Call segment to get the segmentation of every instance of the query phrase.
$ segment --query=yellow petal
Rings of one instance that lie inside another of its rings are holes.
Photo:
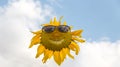
[[[67,25],[66,20],[63,24],[63,25]]]
[[[73,57],[69,52],[68,55],[68,56],[73,59],[74,59],[74,55]]]
[[[74,36],[80,36],[81,38],[81,32],[82,34],[83,30],[75,30],[77,31],[73,31],[72,34]]]
[[[60,23],[63,18],[63,16],[61,16],[59,20]]]
[[[61,21],[63,17],[62,15],[59,20],[60,25],[61,23]]]
[[[43,45],[39,45],[37,51],[36,58],[37,58],[44,52],[45,48]]]
[[[54,58],[55,62],[59,65],[61,64],[60,52],[59,51],[55,51],[54,54]]]
[[[52,54],[53,56],[53,51],[46,49],[44,53],[44,59],[43,57],[42,61],[44,64],[47,60],[47,59],[51,58]]]
[[[58,22],[57,21],[55,16],[54,19],[54,23]]]
[[[72,37],[72,39],[77,41],[83,43],[86,41],[84,40],[76,37]]]
[[[74,26],[70,26],[70,29],[74,28],[72,27]]]
[[[41,34],[42,32],[42,30],[38,30],[40,31],[32,32],[30,33],[37,34]]]
[[[60,52],[61,62],[63,62],[66,57],[65,48],[63,48]]]
[[[50,49],[49,52],[48,58],[50,59],[52,57],[53,53],[52,49],[51,51]]]
[[[61,23],[59,22],[57,22],[58,27]]]
[[[34,45],[35,45],[40,43],[40,39],[36,39],[36,40],[31,41],[31,43],[29,47],[30,48]]]
[[[58,23],[56,17],[54,17],[54,20],[53,25],[58,26],[59,25],[59,21]]]
[[[46,62],[48,58],[49,50],[47,48],[44,52],[44,56],[42,60],[43,64],[44,63]]]
[[[51,18],[50,22],[51,26],[53,24],[52,20]]]
[[[66,48],[64,48],[62,49],[63,55],[63,57],[66,58],[67,52]]]
[[[29,47],[30,48],[34,45],[41,43],[40,42],[40,38],[41,34],[39,34],[35,35],[31,40],[31,43]]]
[[[74,42],[72,40],[71,45],[73,45],[76,49],[76,54],[77,56],[80,50],[79,46]]]
[[[43,24],[40,26],[47,26],[51,24],[49,24]]]
[[[66,48],[67,54],[70,58],[74,59],[74,55],[73,57],[70,53],[70,49]]]
[[[69,47],[71,50],[75,51],[75,49],[74,45],[70,44]]]

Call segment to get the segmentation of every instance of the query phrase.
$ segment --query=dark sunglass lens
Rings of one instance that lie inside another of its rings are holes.
[[[54,31],[55,27],[53,26],[46,26],[42,28],[43,30],[44,31],[48,33],[50,33]]]
[[[70,29],[70,27],[65,25],[62,25],[58,27],[58,29],[60,32],[64,32],[64,33],[69,31]]]

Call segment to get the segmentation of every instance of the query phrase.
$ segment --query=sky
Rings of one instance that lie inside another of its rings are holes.
[[[92,40],[97,41],[102,39],[102,37],[108,38],[108,39],[112,41],[116,41],[116,40],[120,39],[120,31],[118,31],[120,23],[120,1],[118,0],[73,0],[75,1],[71,0],[46,0],[48,1],[57,1],[55,2],[55,3],[51,2],[52,7],[54,7],[56,14],[59,16],[63,15],[64,16],[64,20],[66,20],[67,21],[69,25],[73,25],[74,27],[74,29],[84,29],[85,33],[84,31],[83,35],[86,39],[91,41]],[[56,7],[56,2],[57,2],[58,5]]]
[[[50,59],[46,64],[42,64],[41,60],[42,58],[41,56],[39,59],[35,59],[36,50],[37,46],[33,47],[32,49],[28,49],[29,44],[31,39],[33,35],[29,32],[31,31],[35,31],[40,29],[41,28],[41,24],[49,22],[49,20],[55,16],[58,18],[61,16],[65,16],[64,17],[62,21],[66,21],[68,25],[73,26],[73,30],[82,29],[84,30],[83,34],[83,38],[87,41],[83,44],[79,44],[81,50],[78,56],[77,57],[76,55],[74,60],[67,58],[63,64],[60,67],[88,67],[120,67],[120,33],[119,29],[120,21],[120,1],[118,0],[68,0],[0,0],[0,63],[0,67],[57,67],[57,66],[53,60],[54,59]]]

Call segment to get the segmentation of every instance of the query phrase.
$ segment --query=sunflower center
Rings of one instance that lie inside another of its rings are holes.
[[[64,48],[68,47],[71,42],[72,37],[71,32],[69,32],[63,33],[56,30],[55,31],[51,33],[47,33],[43,31],[42,34],[41,38],[41,42],[45,47],[45,48],[55,51],[59,51],[63,48]]]

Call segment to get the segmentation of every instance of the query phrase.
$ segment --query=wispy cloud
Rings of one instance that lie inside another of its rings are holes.
[[[34,58],[36,53],[36,48],[38,47],[34,46],[32,49],[28,49],[28,48],[32,34],[31,34],[26,26],[26,24],[30,24],[31,27],[33,24],[33,27],[42,22],[44,22],[46,17],[51,17],[54,12],[51,6],[47,5],[41,5],[41,3],[37,1],[31,0],[13,0],[9,2],[9,4],[3,7],[0,7],[0,67],[58,67],[52,59],[47,62],[46,64],[42,64],[41,59],[43,58],[36,59]],[[119,40],[115,42],[111,42],[108,40],[104,40],[107,38],[103,38],[102,41],[94,42],[87,42],[83,44],[85,45],[80,44],[81,50],[79,55],[74,57],[76,58],[73,60],[66,58],[65,62],[60,66],[63,67],[101,67],[120,67],[120,42]],[[40,23],[38,23],[39,21]],[[37,29],[36,27],[35,29]]]
[[[63,0],[48,0],[46,1],[50,3],[50,5],[55,6],[55,5],[60,8],[63,8],[63,6],[59,3]]]
[[[40,26],[36,26],[43,22],[45,22],[45,18],[53,16],[55,12],[54,13],[53,8],[46,4],[41,4],[41,2],[40,1],[30,0],[9,0],[9,1],[8,5],[7,5],[3,7],[1,7],[1,11],[0,12],[2,13],[0,13],[2,16],[1,20],[2,19],[11,20],[17,20],[15,21],[21,20],[25,21],[23,23],[25,22],[29,27],[34,27],[36,29]]]

